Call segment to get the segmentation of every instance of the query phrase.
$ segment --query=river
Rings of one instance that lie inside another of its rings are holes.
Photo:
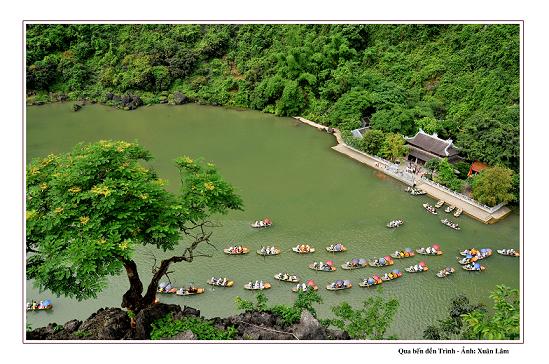
[[[52,153],[68,152],[78,141],[92,142],[104,139],[121,139],[138,142],[153,153],[154,159],[150,164],[169,183],[168,188],[175,192],[178,188],[178,174],[173,162],[176,157],[186,155],[215,163],[223,175],[243,198],[245,211],[232,212],[217,219],[223,225],[214,232],[213,241],[219,250],[203,249],[214,257],[196,259],[192,264],[182,263],[172,266],[171,278],[176,287],[191,284],[207,288],[205,294],[190,297],[160,296],[161,301],[196,307],[205,317],[226,316],[237,312],[234,302],[236,295],[251,300],[255,294],[241,288],[247,281],[261,279],[271,281],[273,288],[265,292],[271,304],[292,303],[295,294],[290,291],[292,284],[273,280],[273,274],[287,270],[305,279],[314,278],[324,302],[316,308],[322,317],[331,316],[330,307],[345,300],[357,308],[367,297],[378,295],[399,300],[400,306],[388,333],[402,339],[421,339],[425,327],[447,316],[450,299],[463,292],[473,301],[493,305],[488,296],[498,283],[518,289],[520,280],[519,259],[500,256],[494,250],[502,248],[519,248],[520,217],[517,211],[495,225],[485,225],[464,215],[457,219],[463,230],[454,231],[439,222],[447,214],[431,215],[421,207],[423,202],[436,203],[427,196],[414,197],[404,192],[405,185],[330,149],[336,142],[334,137],[291,119],[253,111],[244,111],[192,104],[180,106],[156,105],[129,112],[100,105],[88,105],[73,113],[71,103],[27,107],[26,147],[28,160]],[[350,258],[374,258],[408,247],[416,248],[439,243],[445,255],[437,257],[419,257],[397,260],[392,268],[402,269],[423,259],[431,269],[428,273],[405,274],[398,280],[384,283],[382,289],[365,289],[357,286],[361,278],[390,270],[370,267],[352,271],[339,269],[334,273],[314,272],[306,267],[314,261],[333,259],[338,267]],[[128,285],[125,275],[109,278],[108,287],[95,299],[80,301],[54,296],[49,292],[39,292],[29,280],[26,289],[28,299],[52,298],[55,307],[49,312],[27,312],[27,323],[34,328],[53,322],[62,324],[73,318],[84,319],[101,307],[120,307],[121,297]],[[482,262],[488,268],[481,274],[459,270],[447,279],[435,278],[435,272],[450,264],[459,269],[456,258],[460,249],[490,247],[495,254]],[[167,255],[150,249],[138,248],[136,259],[143,281],[150,277],[152,261],[145,253],[153,253],[159,258]],[[284,250],[280,256],[263,258],[253,253],[259,246],[273,243]],[[228,277],[236,281],[233,288],[213,288],[204,282],[213,275]],[[236,243],[251,247],[252,253],[245,256],[225,256],[221,249]],[[330,292],[323,287],[336,279],[350,279],[355,286],[350,290]],[[300,256],[288,250],[298,243],[307,243],[316,248],[316,254]],[[274,221],[273,228],[256,230],[249,227],[250,222],[266,216]],[[338,255],[328,254],[323,247],[335,242],[343,242],[350,250]],[[384,227],[387,221],[398,218],[406,221],[403,226],[395,230]]]

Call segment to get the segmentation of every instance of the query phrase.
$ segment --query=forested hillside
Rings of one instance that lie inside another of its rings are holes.
[[[39,24],[27,26],[27,90],[29,98],[49,100],[49,93],[65,94],[72,100],[86,98],[105,102],[107,93],[139,95],[146,104],[173,98],[173,93],[179,91],[192,100],[211,104],[250,108],[282,115],[299,115],[333,126],[351,130],[359,126],[362,118],[368,117],[374,129],[412,136],[420,127],[429,132],[437,132],[442,138],[452,138],[468,160],[478,159],[492,165],[500,163],[518,172],[520,146],[519,119],[519,60],[520,42],[518,25],[377,25],[274,25],[251,24],[247,25],[47,25]]]

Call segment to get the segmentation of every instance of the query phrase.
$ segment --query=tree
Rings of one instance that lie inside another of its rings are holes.
[[[405,141],[401,134],[389,133],[386,136],[383,146],[381,150],[382,156],[389,159],[389,160],[394,161],[403,157],[408,153],[408,148],[405,144]]]
[[[360,144],[361,144],[361,149],[370,154],[375,155],[380,155],[382,150],[385,139],[385,134],[380,130],[369,130],[364,134]]]
[[[54,155],[32,161],[26,172],[27,205],[26,222],[27,279],[33,279],[40,289],[48,289],[57,295],[65,295],[80,300],[94,297],[107,285],[107,276],[118,275],[124,268],[131,286],[122,298],[122,306],[135,313],[154,302],[159,281],[167,272],[171,264],[184,261],[192,262],[195,257],[208,255],[195,253],[196,248],[204,243],[208,245],[214,224],[209,221],[210,216],[242,208],[242,201],[234,192],[232,186],[223,179],[212,164],[205,166],[187,157],[177,158],[176,163],[181,175],[182,188],[179,194],[168,193],[164,188],[165,181],[158,178],[155,172],[144,167],[140,162],[151,160],[151,154],[139,145],[122,141],[102,141],[92,144],[79,144],[70,153]],[[178,250],[178,254],[161,261],[143,295],[144,290],[133,255],[138,244],[165,250]],[[181,236],[189,245],[179,244]]]
[[[400,303],[395,299],[391,299],[387,301],[380,297],[371,297],[364,301],[362,307],[354,310],[348,303],[344,302],[331,308],[337,319],[329,319],[324,321],[329,325],[333,325],[341,330],[347,331],[352,339],[367,339],[378,340],[385,339],[384,335],[388,327],[392,321]],[[389,338],[394,339],[394,337]]]
[[[489,206],[494,206],[500,203],[512,201],[514,199],[513,188],[514,186],[513,171],[508,168],[501,166],[494,166],[482,170],[479,175],[474,178],[472,184],[472,189],[473,197],[478,201]]]
[[[493,311],[495,312],[491,315],[485,311],[477,310],[462,315],[465,326],[464,339],[493,340],[516,340],[520,338],[520,298],[518,289],[512,289],[503,285],[498,285],[495,290],[491,292],[490,297],[494,302]]]
[[[438,325],[431,325],[426,328],[423,333],[423,338],[427,340],[443,340],[460,339],[462,336],[464,326],[463,319],[463,315],[476,311],[481,312],[485,310],[484,305],[472,305],[467,297],[463,295],[460,295],[452,299],[449,309],[449,315],[446,319],[438,320]]]
[[[444,158],[439,161],[437,170],[437,174],[433,178],[434,181],[448,187],[453,190],[457,191],[461,191],[463,186],[463,182],[458,179],[454,171],[454,167],[450,164],[446,158]]]

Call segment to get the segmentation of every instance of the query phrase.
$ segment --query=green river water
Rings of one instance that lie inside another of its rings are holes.
[[[79,141],[92,142],[102,139],[119,139],[137,141],[152,152],[154,159],[151,163],[161,177],[169,180],[168,188],[174,191],[178,189],[178,174],[172,160],[181,155],[203,158],[216,164],[224,177],[234,185],[244,201],[245,210],[217,218],[224,225],[214,232],[213,241],[219,250],[203,249],[213,254],[213,258],[198,258],[191,264],[174,264],[172,278],[176,286],[194,284],[207,289],[205,294],[190,297],[160,296],[161,301],[196,307],[205,317],[226,316],[237,312],[233,300],[237,296],[252,300],[255,294],[241,287],[250,280],[268,280],[274,287],[265,292],[271,304],[293,302],[292,284],[273,280],[273,274],[287,270],[305,279],[314,278],[324,302],[317,309],[321,316],[330,316],[330,307],[345,300],[356,307],[367,297],[375,295],[399,299],[400,307],[388,333],[397,335],[399,339],[420,339],[426,326],[446,316],[451,298],[460,293],[466,293],[473,302],[483,302],[490,306],[489,293],[499,283],[518,289],[520,280],[519,259],[499,256],[494,249],[519,247],[520,217],[516,211],[496,225],[485,225],[464,215],[457,219],[463,230],[454,231],[439,222],[447,214],[431,215],[422,208],[422,202],[435,203],[427,196],[414,197],[404,192],[405,185],[330,149],[336,142],[334,137],[293,120],[253,111],[242,111],[198,105],[171,106],[157,105],[129,112],[98,105],[85,106],[80,112],[72,112],[72,104],[53,104],[27,108],[26,146],[28,159],[68,151]],[[129,287],[125,275],[109,278],[109,285],[97,298],[80,302],[39,291],[27,282],[27,299],[52,298],[55,307],[48,312],[28,312],[26,321],[34,328],[53,322],[62,323],[74,318],[84,319],[101,307],[120,307],[122,293]],[[333,259],[337,266],[355,257],[374,258],[408,247],[416,248],[439,243],[445,255],[437,257],[416,257],[396,261],[391,268],[368,268],[350,271],[340,269],[331,273],[311,271],[306,266],[314,261]],[[446,280],[435,277],[437,271],[448,265],[459,268],[456,259],[459,249],[490,247],[495,254],[482,263],[488,268],[482,274],[460,270]],[[361,278],[398,268],[402,269],[424,259],[431,270],[425,273],[407,274],[395,281],[384,283],[382,290],[357,286]],[[142,247],[135,256],[144,283],[150,276],[152,260],[139,253],[145,251]],[[236,282],[233,288],[213,288],[204,282],[213,275],[229,277]],[[252,253],[245,256],[225,256],[221,249],[236,243],[251,247]],[[263,258],[255,254],[255,249],[273,243],[284,250],[280,256]],[[336,279],[350,279],[355,286],[350,290],[330,292],[323,287]],[[308,243],[318,251],[311,255],[298,255],[288,250],[298,243]],[[275,223],[270,229],[251,229],[250,222],[268,215]],[[323,247],[335,242],[343,242],[350,250],[334,255],[327,253]],[[395,230],[384,227],[388,220],[404,219],[406,224]],[[154,252],[158,258],[168,255]]]

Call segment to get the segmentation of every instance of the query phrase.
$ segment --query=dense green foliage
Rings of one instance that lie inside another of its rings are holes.
[[[473,312],[481,312],[485,311],[485,307],[482,305],[473,305],[465,295],[460,295],[452,299],[449,309],[447,318],[438,320],[438,324],[428,326],[423,333],[423,338],[427,340],[456,340],[462,338],[464,329],[463,315]]]
[[[40,289],[50,289],[54,294],[70,296],[80,300],[95,297],[105,286],[109,275],[120,274],[124,266],[133,290],[128,299],[139,308],[143,286],[139,279],[136,266],[132,259],[136,245],[141,244],[164,250],[174,250],[178,245],[182,235],[196,227],[202,228],[202,235],[195,234],[196,240],[180,254],[162,262],[161,267],[155,274],[148,288],[145,305],[153,302],[157,282],[172,263],[193,260],[193,249],[201,242],[208,240],[211,233],[204,222],[212,215],[226,213],[231,209],[241,209],[242,201],[234,192],[233,187],[220,176],[213,164],[203,165],[187,157],[177,159],[176,164],[181,174],[181,193],[173,194],[164,189],[165,182],[152,171],[141,164],[151,159],[150,153],[135,143],[120,141],[101,141],[93,144],[79,144],[71,152],[34,160],[26,168],[26,215],[27,279],[33,279]]]
[[[491,165],[501,163],[518,172],[519,164],[519,58],[520,50],[519,25],[503,24],[384,25],[380,24],[250,24],[234,25],[218,24],[186,25],[146,24],[107,25],[101,24],[33,24],[27,26],[27,89],[32,97],[41,98],[47,91],[65,93],[73,100],[86,97],[104,101],[106,92],[138,94],[146,104],[158,102],[160,92],[172,93],[178,91],[199,102],[257,109],[282,115],[301,115],[341,129],[352,129],[359,126],[363,118],[368,118],[373,129],[411,136],[421,127],[428,132],[438,132],[441,137],[454,139],[468,160],[478,159]]]
[[[232,325],[226,330],[218,329],[211,323],[196,317],[189,317],[179,320],[174,320],[172,315],[170,314],[152,323],[152,330],[150,336],[151,340],[167,339],[172,338],[179,333],[191,330],[198,340],[232,340],[236,335],[236,330]]]
[[[495,290],[491,292],[490,297],[494,302],[493,313],[489,313],[483,304],[472,305],[466,296],[460,295],[452,300],[449,311],[449,316],[445,319],[438,321],[438,325],[433,325],[429,326],[424,330],[423,338],[429,340],[453,340],[457,339],[474,340],[512,340],[519,339],[520,335],[520,302],[519,291],[502,285],[498,285]]]
[[[352,339],[369,339],[373,340],[390,339],[397,339],[393,336],[389,337],[384,336],[387,329],[394,317],[400,303],[395,299],[386,300],[378,296],[376,297],[370,297],[363,302],[363,307],[355,309],[345,302],[331,308],[336,318],[324,320],[325,323],[336,327],[347,332]]]
[[[436,165],[436,174],[433,175],[433,180],[453,190],[457,191],[461,191],[463,186],[463,182],[458,178],[455,172],[455,167],[451,164],[450,164],[446,158],[442,158]]]
[[[499,284],[489,297],[494,301],[493,312],[495,313],[491,314],[483,310],[478,310],[462,315],[465,327],[464,339],[497,340],[515,340],[520,338],[520,298],[518,289],[513,289]]]
[[[516,190],[514,194],[513,192],[516,182],[513,178],[513,171],[507,168],[499,166],[483,169],[478,175],[473,178],[472,187],[472,192],[475,199],[489,206],[494,206],[502,202],[506,202],[511,201],[516,198]]]
[[[298,291],[296,299],[292,306],[282,304],[271,306],[267,306],[268,299],[263,292],[257,292],[255,305],[252,301],[245,300],[238,296],[235,299],[237,309],[247,312],[257,311],[258,312],[269,312],[275,314],[280,317],[287,326],[291,325],[300,321],[303,310],[307,310],[316,318],[316,311],[313,306],[313,303],[322,303],[322,299],[315,290],[308,290],[306,292]]]

